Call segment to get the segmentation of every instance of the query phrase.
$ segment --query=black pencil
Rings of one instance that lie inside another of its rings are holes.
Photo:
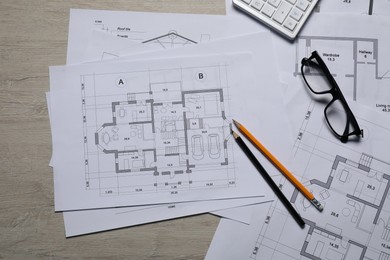
[[[302,218],[294,208],[270,176],[251,151],[238,134],[233,131],[232,132],[233,136],[240,147],[256,168],[265,180],[275,193],[279,199],[287,209],[292,216],[302,229],[303,227],[304,229],[305,224],[304,220]]]

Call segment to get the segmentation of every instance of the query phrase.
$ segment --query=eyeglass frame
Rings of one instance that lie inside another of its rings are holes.
[[[320,94],[318,95],[327,94],[332,94],[332,100],[328,103],[324,109],[324,115],[328,125],[334,134],[344,143],[348,141],[348,137],[354,135],[363,137],[363,131],[360,127],[354,115],[342,93],[338,85],[325,63],[320,56],[317,51],[313,51],[309,58],[303,58],[301,61],[301,72],[304,80],[308,88],[315,94]],[[334,130],[326,114],[327,109],[337,100],[341,100],[340,101],[345,110],[347,118],[347,123],[345,127],[344,132],[348,129],[349,122],[355,130],[350,133],[341,135]],[[323,71],[330,85],[330,89],[323,91],[316,91],[312,89],[305,76],[304,69],[308,62],[314,59],[318,64]]]

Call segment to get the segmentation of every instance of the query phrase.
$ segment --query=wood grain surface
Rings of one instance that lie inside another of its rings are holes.
[[[111,231],[68,239],[65,238],[62,214],[54,212],[53,185],[52,170],[48,165],[51,155],[51,138],[45,94],[49,89],[48,66],[64,64],[66,57],[69,8],[103,9],[137,11],[218,14],[225,14],[225,9],[223,0],[84,0],[0,0],[0,195],[0,259],[108,259],[203,259],[218,223],[219,219],[208,214]]]

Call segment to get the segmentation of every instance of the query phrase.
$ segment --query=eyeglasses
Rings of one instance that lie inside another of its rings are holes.
[[[301,62],[301,70],[304,80],[311,91],[316,94],[332,94],[332,100],[327,105],[324,110],[324,114],[328,125],[334,134],[344,143],[348,141],[348,137],[354,135],[358,137],[363,136],[363,130],[361,130],[354,115],[348,105],[338,85],[320,56],[315,50],[309,58],[303,58]]]

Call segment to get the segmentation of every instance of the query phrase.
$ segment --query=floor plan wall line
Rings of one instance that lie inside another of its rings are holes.
[[[283,179],[280,180],[280,186],[284,193],[289,195],[290,201],[302,216],[306,224],[304,232],[296,232],[295,240],[287,239],[294,228],[294,221],[278,202],[274,202],[269,210],[265,221],[253,246],[250,259],[311,259],[315,260],[324,259],[359,259],[363,260],[379,259],[390,259],[390,162],[377,157],[365,152],[352,152],[351,148],[340,149],[338,154],[333,154],[330,147],[338,144],[331,134],[327,134],[326,123],[322,120],[323,114],[323,109],[318,109],[314,102],[310,102],[293,149],[294,158],[300,162],[300,170],[304,184],[324,206],[324,211],[320,213],[316,211],[306,199],[291,185]],[[362,122],[363,126],[368,127],[366,122]],[[328,165],[324,168],[318,165]]]
[[[86,189],[99,189],[102,195],[119,195],[123,193],[156,192],[170,190],[174,193],[182,189],[190,189],[228,187],[235,185],[234,166],[230,164],[232,152],[229,128],[230,124],[226,116],[229,103],[227,97],[227,87],[224,65],[216,66],[180,68],[167,70],[156,70],[109,74],[99,74],[85,75],[81,77],[81,95],[83,108],[84,144]],[[142,185],[132,182],[132,176],[142,177],[150,181],[150,185]],[[187,77],[196,78],[197,86],[189,85]],[[102,91],[104,85],[112,90],[109,95]],[[202,174],[211,170],[216,174],[208,176]],[[214,87],[207,86],[212,82]],[[90,87],[99,84],[98,88]]]

